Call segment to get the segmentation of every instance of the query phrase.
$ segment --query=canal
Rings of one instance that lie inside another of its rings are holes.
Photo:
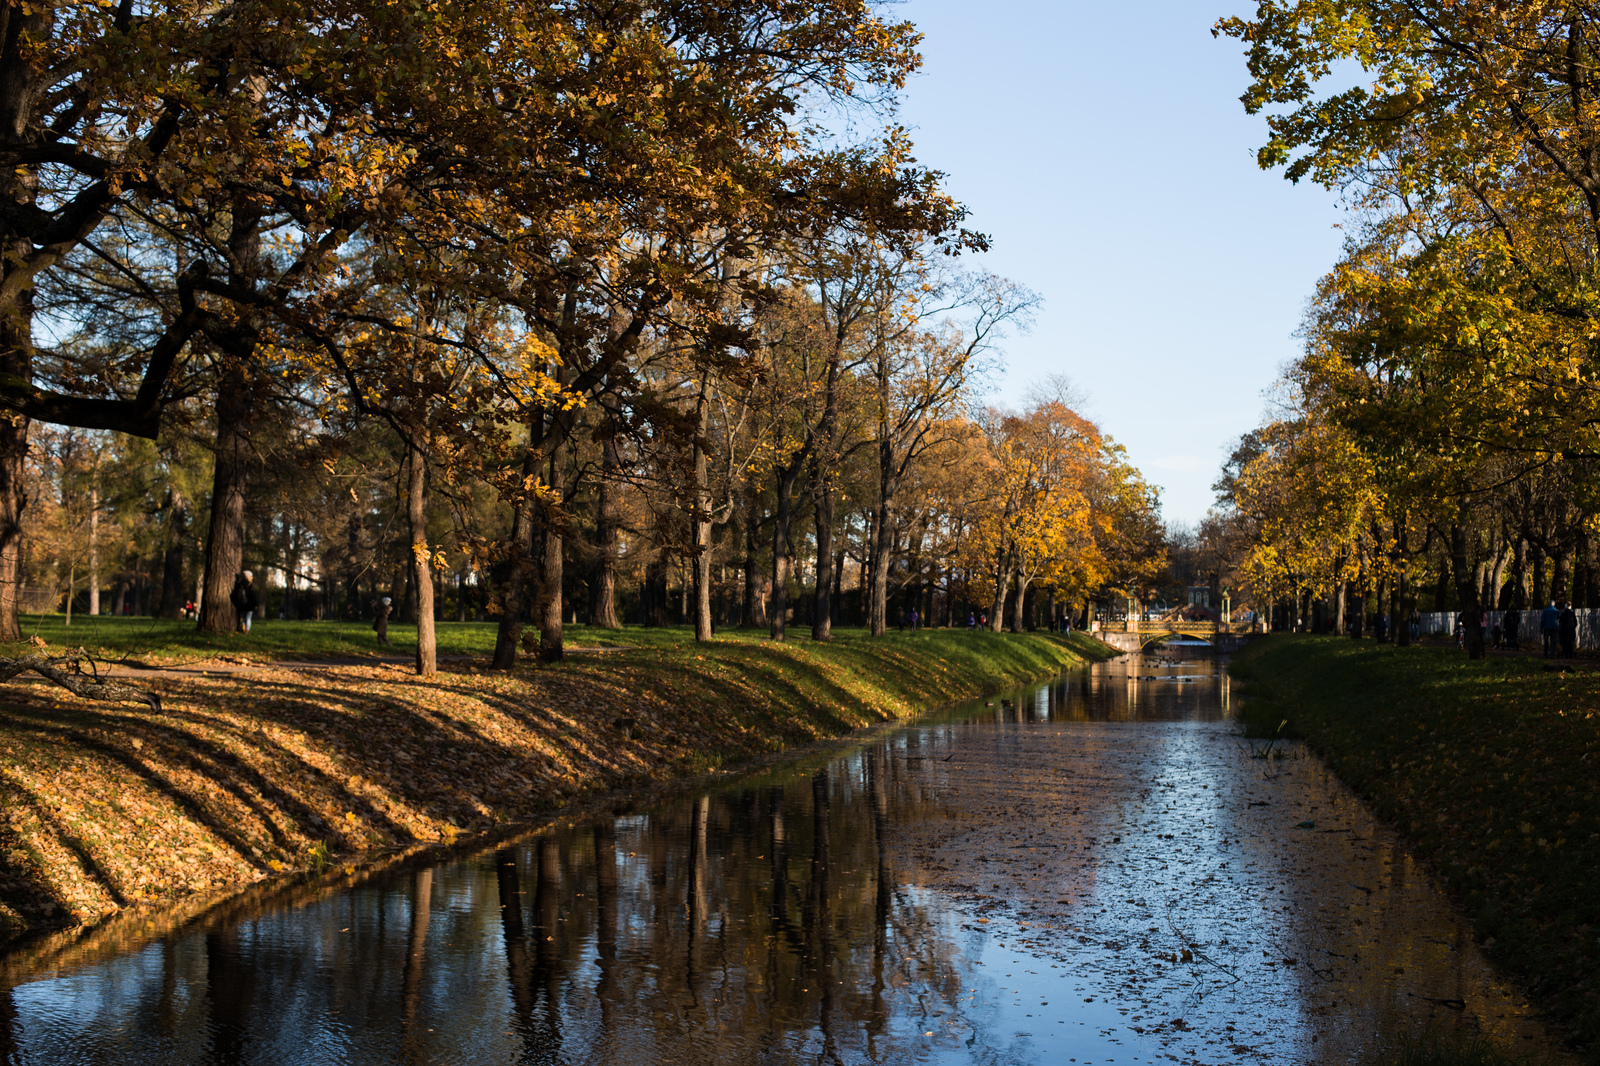
[[[1424,866],[1313,758],[1283,744],[1268,752],[1241,739],[1229,717],[1229,681],[1217,658],[1172,652],[1099,664],[1042,684],[951,709],[845,753],[749,778],[657,808],[559,824],[545,834],[440,865],[414,860],[340,893],[297,894],[213,912],[112,953],[53,952],[40,965],[0,968],[0,1062],[19,1064],[559,1063],[563,1064],[1158,1063],[1357,1062],[1423,1024],[1484,1034],[1517,1053],[1549,1050],[1525,1003],[1494,977]]]

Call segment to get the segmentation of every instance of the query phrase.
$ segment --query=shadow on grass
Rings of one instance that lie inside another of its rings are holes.
[[[849,634],[828,644],[778,643],[738,635],[698,646],[684,634],[652,634],[653,643],[611,655],[499,675],[454,666],[429,679],[368,667],[211,678],[183,674],[163,683],[164,712],[78,703],[42,689],[16,688],[17,704],[0,709],[0,749],[10,801],[0,821],[0,900],[37,929],[56,910],[87,918],[94,912],[149,899],[152,884],[165,892],[256,879],[266,867],[297,866],[312,848],[347,853],[432,839],[533,818],[584,793],[692,771],[826,737],[1055,673],[1075,659],[1066,641],[949,631],[878,639]],[[52,886],[77,885],[76,899]],[[0,928],[0,943],[19,930]]]

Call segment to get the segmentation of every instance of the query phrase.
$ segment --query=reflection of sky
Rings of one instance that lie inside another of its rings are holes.
[[[520,846],[429,869],[404,870],[339,896],[194,928],[122,956],[19,986],[0,1000],[0,1060],[25,1064],[384,1063],[756,1064],[821,1063],[1144,1063],[1178,1054],[1183,1062],[1290,1061],[1331,1021],[1359,1016],[1363,1033],[1410,1000],[1385,968],[1406,967],[1430,994],[1475,995],[1447,908],[1357,804],[1306,761],[1269,773],[1243,755],[1221,721],[1227,686],[1212,661],[1151,657],[1130,657],[923,721],[815,772],[781,771],[643,814],[559,827]],[[1344,959],[1366,953],[1378,964],[1325,977],[1282,958]],[[1314,838],[1290,827],[1306,816],[1343,835]],[[1188,943],[1203,945],[1205,963],[1178,961]],[[1392,912],[1376,913],[1367,897],[1391,900]]]

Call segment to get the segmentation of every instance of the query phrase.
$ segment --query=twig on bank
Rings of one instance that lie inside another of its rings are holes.
[[[0,656],[0,682],[9,681],[24,673],[32,672],[82,698],[104,701],[145,703],[158,713],[162,708],[158,694],[114,680],[101,672],[102,662],[78,647],[64,655],[50,655],[38,652],[14,658]]]

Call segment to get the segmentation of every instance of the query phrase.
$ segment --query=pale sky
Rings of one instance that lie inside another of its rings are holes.
[[[1295,333],[1309,294],[1340,253],[1342,212],[1333,193],[1257,169],[1253,153],[1265,137],[1263,120],[1245,115],[1237,99],[1248,82],[1239,43],[1210,36],[1216,16],[1247,7],[1227,0],[1163,0],[1137,5],[1097,2],[908,0],[894,9],[924,32],[924,72],[910,83],[900,119],[911,127],[921,163],[948,172],[948,189],[973,210],[971,225],[993,236],[994,251],[974,262],[1038,291],[1046,299],[1032,334],[1006,341],[1007,369],[995,399],[1016,404],[1032,382],[1053,374],[1067,374],[1090,395],[1087,413],[1127,448],[1134,463],[1161,489],[1168,520],[1195,521],[1214,499],[1210,489],[1231,440],[1260,422],[1265,391],[1300,348]]]

